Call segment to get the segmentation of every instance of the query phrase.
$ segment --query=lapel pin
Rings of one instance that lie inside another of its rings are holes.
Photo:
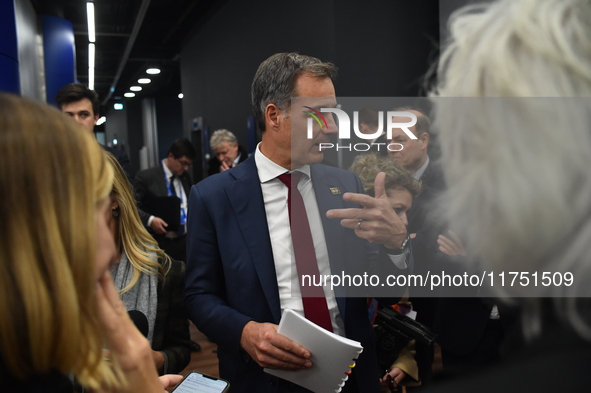
[[[337,187],[331,187],[330,190],[332,195],[337,195],[341,194],[341,192],[339,188]]]

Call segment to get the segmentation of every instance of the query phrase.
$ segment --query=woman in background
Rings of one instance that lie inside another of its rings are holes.
[[[3,391],[18,392],[73,392],[70,377],[74,377],[86,387],[98,392],[161,392],[179,378],[167,376],[159,381],[150,352],[149,343],[133,325],[117,293],[110,275],[115,249],[105,218],[110,206],[109,196],[113,175],[96,140],[85,130],[56,110],[41,104],[0,93],[0,227],[0,362],[0,386]]]
[[[110,153],[105,153],[114,171],[113,188],[110,195],[111,204],[109,213],[106,218],[115,242],[117,252],[116,261],[111,271],[115,284],[128,311],[132,311],[132,318],[137,324],[146,326],[145,333],[153,349],[152,354],[159,373],[178,373],[186,367],[190,360],[190,335],[188,321],[184,309],[184,266],[182,262],[170,259],[158,246],[156,242],[141,223],[128,179],[117,160]]]
[[[374,182],[378,174],[383,171],[386,175],[384,185],[387,195],[393,209],[407,227],[408,225],[407,212],[412,206],[413,199],[419,194],[421,187],[420,182],[414,179],[411,174],[388,158],[372,153],[358,156],[349,170],[358,175],[367,194],[371,196],[375,196]],[[418,364],[415,360],[416,353],[414,339],[402,349],[397,359],[381,380],[382,388],[395,387],[402,383],[406,385],[417,385],[420,380]]]

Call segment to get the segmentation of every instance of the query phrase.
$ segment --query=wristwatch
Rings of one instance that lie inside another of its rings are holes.
[[[387,252],[390,255],[400,255],[404,253],[408,247],[409,246],[410,234],[403,240],[403,241],[400,247],[396,249],[388,249]]]

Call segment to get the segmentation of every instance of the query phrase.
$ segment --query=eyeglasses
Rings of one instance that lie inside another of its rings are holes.
[[[192,161],[185,160],[181,159],[177,159],[177,161],[185,168],[189,168],[192,163]]]

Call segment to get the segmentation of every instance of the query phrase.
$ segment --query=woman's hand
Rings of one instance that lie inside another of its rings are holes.
[[[380,383],[383,391],[387,392],[391,392],[396,391],[399,384],[403,381],[407,374],[399,368],[395,367],[387,373],[380,379]]]
[[[170,389],[177,385],[183,378],[183,376],[182,375],[174,374],[166,374],[164,375],[159,377],[159,379],[161,383],[163,388],[166,390]]]
[[[439,250],[445,254],[452,256],[458,256],[456,255],[464,256],[468,256],[462,242],[454,232],[450,230],[447,230],[450,236],[449,238],[443,235],[439,235],[437,242],[439,245]]]

